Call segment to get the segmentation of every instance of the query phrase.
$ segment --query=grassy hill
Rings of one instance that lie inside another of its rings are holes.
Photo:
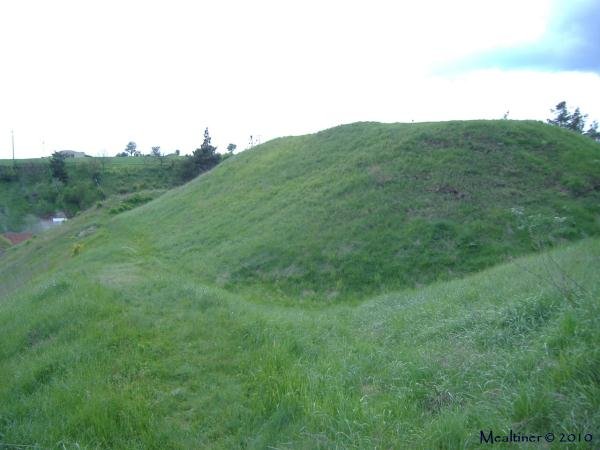
[[[587,138],[539,123],[499,121],[393,125],[367,123],[338,127],[313,135],[275,140],[222,164],[216,171],[115,222],[114,238],[132,234],[165,263],[185,266],[200,281],[247,294],[256,290],[256,296],[329,299],[356,297],[397,288],[420,286],[439,279],[450,279],[562,241],[570,241],[596,235],[600,230],[600,146]]]
[[[577,135],[537,123],[504,121],[401,125],[353,124],[307,136],[275,140],[228,160],[210,172],[131,211],[117,197],[36,238],[6,250],[0,261],[0,443],[76,448],[478,448],[481,429],[501,434],[592,433],[595,446],[600,430],[600,285],[596,272],[600,260],[599,205],[600,146]]]

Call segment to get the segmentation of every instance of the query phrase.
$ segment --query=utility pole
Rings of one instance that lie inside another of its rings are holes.
[[[14,130],[11,129],[11,133],[12,147],[12,153],[13,167],[15,164],[15,154],[14,137]]]

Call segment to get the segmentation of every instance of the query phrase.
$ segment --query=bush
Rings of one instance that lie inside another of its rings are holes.
[[[63,194],[63,205],[65,210],[71,215],[72,215],[91,206],[96,201],[104,199],[105,196],[102,190],[98,188],[89,182],[79,182],[64,189]]]
[[[13,166],[8,166],[0,165],[0,182],[9,182],[18,180],[18,176],[17,172]]]
[[[109,212],[111,214],[118,214],[127,211],[151,201],[154,197],[150,195],[140,194],[135,194],[130,197],[120,202],[117,206],[110,209]]]
[[[196,177],[199,173],[195,164],[192,157],[186,155],[184,162],[180,166],[178,172],[178,177],[182,182],[186,182]]]
[[[71,252],[72,256],[76,256],[80,254],[83,249],[83,244],[81,243],[77,243],[73,245]]]

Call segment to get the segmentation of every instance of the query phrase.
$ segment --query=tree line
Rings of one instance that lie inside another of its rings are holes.
[[[217,153],[217,148],[212,144],[208,129],[205,129],[203,143],[190,156],[178,157],[178,153],[168,158],[160,150],[159,146],[153,147],[150,156],[160,159],[160,166],[154,164],[138,166],[134,169],[119,165],[112,167],[108,165],[108,157],[88,158],[75,164],[68,164],[69,155],[64,152],[54,152],[50,158],[35,162],[22,162],[10,165],[0,165],[0,183],[6,183],[6,196],[0,206],[0,231],[6,229],[20,230],[28,213],[41,218],[63,210],[69,217],[96,204],[100,204],[110,195],[136,192],[146,189],[164,189],[180,185],[213,168],[232,154],[236,147],[230,143],[227,156]],[[136,144],[132,141],[126,146],[127,156],[139,155]]]
[[[227,147],[227,155],[222,155],[217,152],[217,148],[211,144],[211,138],[207,127],[204,132],[203,142],[201,146],[193,151],[191,155],[186,155],[180,170],[182,181],[189,181],[200,174],[209,170],[216,166],[223,160],[232,155],[238,146],[230,142]],[[144,156],[137,148],[137,144],[133,141],[130,141],[122,152],[118,153],[116,157],[133,157]],[[176,150],[173,154],[166,155],[161,151],[160,146],[153,146],[149,155],[160,159],[162,164],[163,159],[167,156],[180,156],[180,150]]]
[[[570,130],[589,137],[597,141],[600,141],[600,133],[598,130],[599,125],[597,121],[593,121],[586,130],[585,128],[588,115],[581,112],[578,106],[573,112],[569,111],[566,101],[560,101],[551,111],[554,115],[554,117],[547,120],[547,123],[553,125]]]

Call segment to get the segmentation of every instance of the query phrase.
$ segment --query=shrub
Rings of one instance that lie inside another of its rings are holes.
[[[73,245],[71,252],[72,256],[76,256],[80,254],[83,249],[83,244],[81,243],[77,243]]]
[[[153,195],[141,194],[137,193],[120,202],[117,206],[110,209],[109,212],[111,214],[118,214],[132,209],[136,207],[144,204],[154,199]]]
[[[18,175],[17,172],[13,166],[10,166],[0,165],[0,182],[9,182],[14,181],[18,179]]]

